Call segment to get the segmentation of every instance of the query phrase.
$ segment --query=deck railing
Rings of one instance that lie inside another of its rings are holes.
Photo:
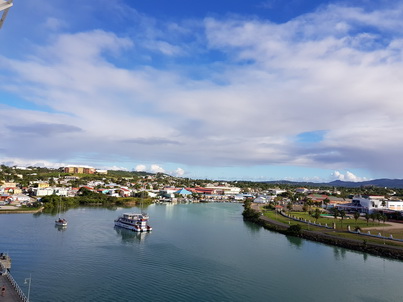
[[[14,288],[16,292],[21,299],[21,301],[25,302],[29,302],[28,298],[26,297],[24,293],[19,286],[12,276],[8,271],[6,274],[6,275],[8,279]]]

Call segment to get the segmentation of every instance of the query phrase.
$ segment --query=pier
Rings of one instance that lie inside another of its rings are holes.
[[[12,276],[10,272],[11,264],[11,259],[8,255],[1,253],[0,256],[0,302],[29,302],[29,298],[27,298],[17,283]]]

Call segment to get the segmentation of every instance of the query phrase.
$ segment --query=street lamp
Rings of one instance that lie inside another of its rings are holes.
[[[30,300],[30,293],[31,281],[32,277],[31,279],[31,273],[29,278],[25,278],[24,284],[27,284],[28,282],[28,291],[27,302],[31,301]]]

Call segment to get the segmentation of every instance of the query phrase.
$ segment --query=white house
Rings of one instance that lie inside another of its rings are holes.
[[[352,198],[352,203],[348,204],[339,205],[336,207],[341,208],[348,210],[353,210],[365,213],[372,213],[374,210],[378,210],[387,209],[387,203],[385,200],[384,196],[379,196],[357,195]]]
[[[253,202],[258,203],[268,203],[269,201],[267,197],[265,196],[260,196],[256,198],[255,198]]]

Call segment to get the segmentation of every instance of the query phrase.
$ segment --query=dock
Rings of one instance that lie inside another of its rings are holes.
[[[29,299],[25,295],[17,283],[12,276],[10,272],[11,264],[11,258],[7,254],[1,253],[0,256],[0,302],[29,302]]]

